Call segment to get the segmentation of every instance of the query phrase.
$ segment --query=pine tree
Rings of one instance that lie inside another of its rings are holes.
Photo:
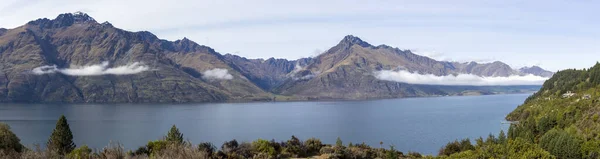
[[[174,124],[168,133],[166,137],[166,140],[170,142],[178,143],[179,144],[183,143],[183,134],[181,134],[178,128],[177,128]]]
[[[10,130],[10,126],[6,124],[2,123],[0,123],[0,151],[9,152],[13,151],[16,152],[21,152],[24,148],[24,146],[20,143],[20,139]]]
[[[343,145],[343,143],[341,139],[340,138],[339,136],[336,140],[336,146],[338,147],[342,147]]]
[[[73,136],[66,118],[63,114],[61,116],[57,122],[56,127],[53,131],[47,144],[48,149],[56,152],[63,155],[71,152],[76,146],[73,141]]]
[[[506,144],[507,142],[507,138],[503,130],[501,130],[499,135],[498,138],[498,142],[502,144]]]

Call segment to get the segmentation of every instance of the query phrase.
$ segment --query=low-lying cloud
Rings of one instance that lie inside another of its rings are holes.
[[[214,68],[214,69],[204,71],[203,74],[203,78],[211,80],[215,79],[222,80],[229,80],[233,79],[233,75],[229,74],[227,69],[218,68]]]
[[[109,68],[109,62],[103,62],[100,64],[84,66],[80,66],[69,68],[59,68],[55,65],[51,66],[41,66],[33,69],[31,73],[39,75],[54,73],[59,73],[71,76],[88,76],[111,75],[124,75],[135,74],[150,70],[150,67],[145,65],[140,62],[136,62],[125,65]]]
[[[462,74],[454,75],[438,76],[431,74],[425,74],[413,73],[403,70],[397,71],[385,70],[380,71],[376,71],[374,75],[377,79],[390,81],[407,83],[412,84],[435,85],[452,85],[475,86],[497,86],[520,85],[542,85],[544,81],[549,78],[529,74],[524,76],[517,76],[517,75],[505,77],[483,77],[471,74]]]

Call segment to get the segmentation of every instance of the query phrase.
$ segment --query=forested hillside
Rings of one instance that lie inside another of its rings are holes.
[[[600,87],[600,63],[590,68],[581,70],[570,69],[557,72],[553,77],[546,81],[541,89],[530,97],[521,105],[506,117],[512,124],[507,135],[508,143],[491,136],[490,142],[477,141],[477,147],[469,147],[459,143],[450,143],[440,151],[440,155],[452,158],[546,158],[577,159],[581,158],[590,159],[600,158],[600,99],[600,95],[598,91]],[[522,150],[516,155],[514,150]]]

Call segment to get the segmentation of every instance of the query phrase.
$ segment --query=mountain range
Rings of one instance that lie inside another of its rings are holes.
[[[539,86],[531,85],[454,85],[413,83],[395,80],[395,76],[383,78],[381,72],[399,72],[432,77],[459,77],[467,75],[483,79],[522,76],[550,77],[553,73],[536,66],[514,69],[502,62],[482,63],[470,62],[466,63],[439,61],[404,50],[385,45],[374,46],[352,35],[346,36],[335,46],[315,57],[292,60],[271,58],[267,59],[250,59],[230,54],[221,54],[209,47],[198,44],[186,38],[175,41],[164,40],[147,31],[132,32],[117,28],[108,22],[100,23],[85,13],[78,12],[61,14],[53,19],[42,18],[13,29],[0,28],[0,102],[127,103],[206,102],[290,100],[360,99],[481,94],[507,93],[538,90]]]

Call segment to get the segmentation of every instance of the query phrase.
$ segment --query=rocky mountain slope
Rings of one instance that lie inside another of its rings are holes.
[[[532,89],[523,87],[449,86],[418,85],[382,80],[375,77],[373,71],[388,70],[404,70],[417,73],[441,76],[461,74],[470,74],[487,77],[516,75],[528,71],[533,73],[542,72],[536,68],[518,71],[501,62],[480,64],[475,62],[463,63],[440,61],[414,54],[409,50],[402,50],[384,45],[374,46],[354,36],[347,36],[337,45],[317,57],[294,60],[278,59],[249,59],[230,54],[222,55],[209,47],[198,44],[186,38],[175,41],[162,40],[147,31],[131,32],[114,27],[109,22],[99,23],[85,13],[65,13],[53,19],[37,19],[14,29],[0,29],[0,102],[78,102],[101,103],[112,102],[117,103],[130,102],[203,102],[269,100],[283,96],[289,99],[299,100],[314,99],[355,99],[450,95],[483,94],[492,94],[502,92],[516,92]]]
[[[466,63],[439,61],[412,53],[410,50],[402,50],[384,45],[374,46],[354,36],[346,36],[341,42],[324,53],[316,57],[307,65],[291,76],[296,78],[291,78],[273,91],[280,94],[301,96],[309,98],[332,99],[354,99],[407,97],[435,95],[453,95],[466,90],[457,89],[465,87],[447,87],[453,89],[443,89],[438,86],[408,84],[381,80],[373,76],[374,72],[384,70],[404,70],[415,73],[442,76],[461,74],[469,74],[487,77],[505,77],[513,75],[519,75],[519,73],[506,64],[499,62],[480,64],[474,62]],[[487,87],[471,87],[470,90],[481,90]]]
[[[114,27],[109,23],[98,23],[85,13],[67,14],[60,15],[54,19],[39,19],[22,26],[4,31],[0,38],[0,78],[0,101],[8,102],[193,102],[264,99],[270,99],[269,94],[256,86],[224,61],[224,57],[208,47],[199,45],[185,38],[174,42],[159,39],[154,35],[148,32],[129,32]],[[41,66],[55,66],[59,68],[74,68],[78,66],[87,66],[109,62],[109,67],[125,66],[136,62],[145,64],[150,70],[135,74],[123,75],[101,75],[97,76],[75,75],[68,75],[61,73],[35,74],[30,71]],[[212,78],[203,78],[203,72],[212,69],[223,69],[228,71],[230,79],[224,80]]]
[[[538,76],[547,77],[552,77],[552,76],[554,73],[550,71],[545,70],[537,66],[534,66],[530,67],[523,67],[519,69],[519,72],[523,74],[530,74]]]

